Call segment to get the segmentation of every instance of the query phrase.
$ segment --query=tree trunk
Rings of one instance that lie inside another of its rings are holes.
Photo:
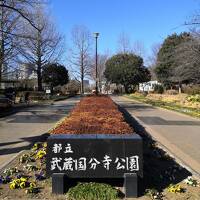
[[[179,94],[183,93],[182,92],[182,86],[180,82],[179,84]]]
[[[41,31],[36,32],[38,33],[37,36],[37,73],[38,87],[38,91],[42,91],[42,59],[41,44]]]
[[[2,74],[3,64],[0,60],[0,90],[2,87]],[[0,57],[0,59],[1,59],[1,58]]]
[[[5,68],[4,63],[4,43],[3,38],[1,42],[0,53],[0,89],[2,85],[3,73],[4,69],[5,71],[4,66]]]
[[[38,87],[38,91],[42,91],[42,66],[41,57],[42,56],[38,55],[37,68],[37,77]]]
[[[53,88],[52,82],[50,87],[51,91],[52,96],[54,92],[54,86]]]
[[[128,94],[129,92],[129,87],[125,85],[124,84],[125,93]]]
[[[100,78],[99,77],[98,85],[99,91],[101,94],[102,90],[102,86]]]
[[[3,32],[0,32],[1,36],[0,37],[0,90],[2,86],[2,73],[4,69],[3,70],[4,60],[4,52],[5,54],[4,49],[5,51],[4,46],[4,36]],[[2,7],[0,11],[1,15],[0,24],[0,29],[3,30],[3,8]]]
[[[82,65],[84,65],[83,61],[84,57],[83,59],[83,54],[81,54],[81,94],[84,94],[84,66]]]
[[[84,94],[84,78],[82,74],[81,77],[81,94]]]
[[[42,91],[42,78],[41,71],[41,67],[39,64],[37,70],[37,75],[38,87],[38,91]]]
[[[1,90],[2,82],[2,75],[3,77],[2,73],[4,69],[3,70],[4,66],[3,68],[4,60],[4,43],[3,39],[1,39],[1,43],[0,46],[1,44],[0,49],[0,88]]]

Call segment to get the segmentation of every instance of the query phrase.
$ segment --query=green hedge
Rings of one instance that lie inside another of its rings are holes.
[[[118,195],[118,191],[114,188],[111,186],[107,184],[97,183],[79,183],[78,185],[72,188],[70,188],[67,194],[67,199],[70,200],[113,200],[117,199]]]

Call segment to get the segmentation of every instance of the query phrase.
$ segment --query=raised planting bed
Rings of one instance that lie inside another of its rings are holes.
[[[118,109],[118,107],[108,96],[90,96],[82,99],[70,114],[70,115],[61,121],[55,128],[50,131],[51,135],[47,141],[47,175],[52,177],[52,192],[60,194],[66,192],[68,183],[69,183],[71,178],[88,178],[92,179],[107,178],[124,178],[125,193],[126,197],[138,197],[138,183],[143,177],[143,161],[142,140],[140,136],[136,134],[132,128],[126,123],[122,114]]]
[[[69,116],[63,119],[54,129],[49,132],[52,134],[116,134],[133,134],[133,129],[126,123],[122,114],[118,109],[118,107],[109,97],[105,96],[89,96],[91,97],[86,97],[82,99],[72,111]]]

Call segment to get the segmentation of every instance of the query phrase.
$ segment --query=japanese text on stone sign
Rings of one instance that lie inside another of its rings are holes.
[[[54,144],[52,150],[54,154],[58,154],[58,156],[56,156],[52,157],[51,162],[51,170],[56,170],[63,171],[61,170],[68,171],[85,171],[89,169],[91,170],[95,170],[99,167],[103,167],[106,170],[110,170],[111,167],[117,170],[126,170],[131,172],[134,171],[139,171],[139,157],[135,155],[128,157],[123,157],[125,158],[118,157],[112,158],[108,155],[103,156],[101,159],[93,157],[91,158],[81,157],[77,159],[74,159],[73,156],[74,151],[72,149],[71,144],[67,143],[64,147],[62,144]],[[61,158],[59,157],[59,152],[60,154],[62,150],[65,155],[66,153],[66,158]]]

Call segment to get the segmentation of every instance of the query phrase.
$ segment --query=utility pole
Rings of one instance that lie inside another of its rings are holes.
[[[99,34],[100,33],[96,32],[94,34],[96,41],[96,61],[95,65],[96,69],[96,83],[95,92],[97,96],[98,94],[98,69],[97,71],[98,67],[98,58],[97,45],[97,41]]]

